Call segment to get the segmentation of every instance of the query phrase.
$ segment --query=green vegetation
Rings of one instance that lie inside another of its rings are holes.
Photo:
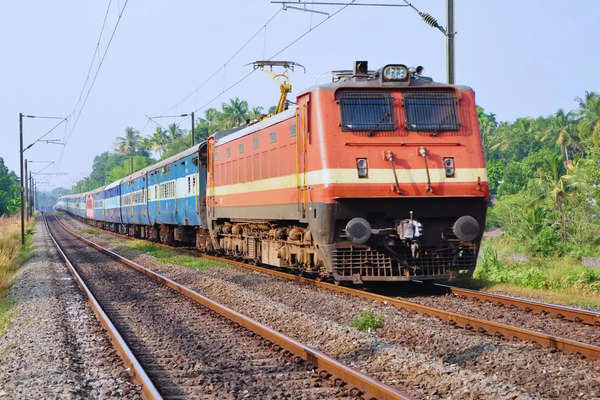
[[[561,110],[548,117],[518,119],[512,123],[496,122],[494,114],[486,114],[482,108],[478,110],[492,196],[487,221],[488,227],[499,227],[502,232],[502,237],[485,239],[482,248],[482,255],[474,276],[477,285],[489,288],[502,288],[527,294],[549,291],[560,297],[570,292],[576,303],[585,303],[584,297],[595,304],[600,304],[600,272],[581,267],[581,257],[600,257],[600,94],[588,92],[583,99],[578,97],[576,109],[568,112]],[[514,260],[515,252],[523,255],[521,263]]]
[[[493,114],[486,114],[481,108],[479,112],[493,202],[489,212],[488,225],[501,227],[505,235],[514,239],[522,251],[530,254],[547,256],[566,255],[577,258],[600,254],[600,95],[587,92],[584,99],[577,99],[578,107],[566,114],[562,109],[550,117],[530,118],[521,118],[512,123],[497,123]]]
[[[18,180],[16,175],[5,166],[3,158],[0,156],[0,216],[12,214],[18,210],[20,206],[20,197]]]
[[[116,139],[114,152],[105,152],[95,157],[90,175],[79,181],[72,189],[74,193],[88,191],[104,185],[144,168],[149,165],[178,153],[191,146],[191,132],[180,127],[181,122],[169,124],[166,129],[162,126],[157,126],[155,130],[145,135],[130,127],[125,128],[125,135]],[[206,110],[203,118],[198,118],[195,122],[194,137],[196,143],[208,137],[215,132],[231,128],[243,124],[247,121],[258,119],[264,116],[262,107],[250,108],[246,101],[236,98],[222,104],[220,111],[213,108]],[[183,123],[188,124],[187,119]]]
[[[130,248],[152,256],[162,263],[178,265],[184,266],[195,269],[202,272],[215,267],[226,268],[230,268],[230,265],[225,263],[201,258],[193,256],[179,254],[175,251],[143,241],[134,240],[136,241],[127,241],[125,245]]]
[[[6,328],[7,329],[11,312],[16,302],[7,297],[10,286],[15,276],[18,272],[19,266],[27,260],[32,250],[33,223],[28,224],[26,231],[26,242],[24,246],[21,245],[20,230],[20,215],[14,215],[11,217],[0,216],[0,336]]]
[[[600,271],[591,270],[579,265],[557,257],[549,258],[534,258],[521,264],[515,262],[503,261],[498,254],[498,248],[503,249],[501,244],[494,245],[490,242],[486,242],[482,248],[482,257],[479,261],[478,267],[474,275],[474,279],[496,284],[510,283],[520,287],[534,289],[547,289],[558,291],[574,288],[590,294],[600,295]]]
[[[383,316],[377,315],[371,310],[363,310],[358,316],[353,319],[351,325],[357,329],[361,331],[366,331],[370,332],[379,328],[383,326]]]

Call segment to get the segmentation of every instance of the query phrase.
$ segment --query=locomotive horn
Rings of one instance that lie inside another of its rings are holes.
[[[354,244],[363,244],[367,242],[371,236],[371,228],[370,224],[366,219],[359,217],[355,217],[348,222],[345,228],[347,234]]]
[[[452,228],[453,232],[459,240],[469,242],[474,240],[477,236],[479,234],[480,226],[478,222],[475,218],[471,216],[465,215],[457,219]]]

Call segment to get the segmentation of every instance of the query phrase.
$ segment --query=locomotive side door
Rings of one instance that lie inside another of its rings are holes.
[[[296,179],[297,193],[298,215],[300,219],[306,218],[307,201],[309,195],[307,185],[307,147],[310,142],[309,119],[309,112],[310,92],[298,98],[298,105],[296,111]]]

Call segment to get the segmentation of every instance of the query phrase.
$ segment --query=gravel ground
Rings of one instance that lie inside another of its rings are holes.
[[[450,294],[448,295],[412,296],[407,300],[417,303],[471,316],[545,333],[551,335],[567,338],[599,346],[600,342],[600,331],[598,327],[561,319],[551,316],[544,316],[538,313],[526,312],[517,308],[513,309],[497,303],[480,301]]]
[[[46,398],[69,399],[111,398],[140,399],[140,388],[132,382],[122,362],[70,274],[59,260],[42,222],[38,224],[34,240],[35,249],[12,288],[10,295],[17,303],[9,331],[0,338],[0,399],[41,399]]]
[[[271,399],[303,399],[308,400],[341,398],[352,399],[347,390],[319,377],[305,361],[296,359],[289,353],[276,348],[271,343],[147,276],[123,264],[79,241],[63,231],[58,224],[51,222],[51,228],[55,236],[131,349],[165,399]]]
[[[530,343],[505,341],[461,329],[453,328],[439,320],[368,301],[237,268],[215,268],[202,272],[179,266],[162,264],[152,257],[124,247],[109,234],[91,235],[84,235],[205,294],[227,305],[379,378],[385,382],[405,389],[417,398],[557,398],[600,398],[600,362],[584,359]],[[350,326],[352,320],[362,309],[370,309],[385,317],[384,327],[372,333],[361,333]],[[73,220],[69,224],[81,228],[86,226]]]

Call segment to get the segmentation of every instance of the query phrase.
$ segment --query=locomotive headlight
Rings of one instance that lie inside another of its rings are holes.
[[[402,81],[408,79],[408,68],[403,65],[389,65],[384,67],[382,75],[385,81]]]
[[[454,158],[452,157],[446,157],[448,158],[444,158],[444,163],[445,173],[446,177],[454,177],[455,173],[455,167]]]
[[[358,175],[359,178],[366,178],[368,175],[368,163],[366,158],[358,158],[356,160]]]

